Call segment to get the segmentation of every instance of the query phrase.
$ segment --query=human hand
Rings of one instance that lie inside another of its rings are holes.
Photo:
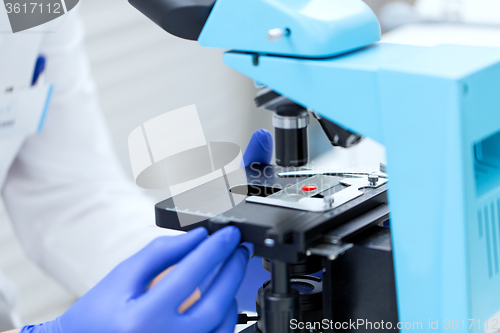
[[[239,229],[233,227],[226,227],[208,238],[206,230],[199,228],[178,237],[161,237],[155,240],[145,248],[116,267],[111,273],[80,299],[66,312],[56,320],[40,325],[24,327],[20,333],[143,333],[185,332],[194,333],[232,333],[237,320],[237,312],[234,296],[243,277],[248,257],[248,251],[243,247],[239,247],[240,237]],[[222,266],[210,285],[197,302],[184,312],[180,314],[179,307],[219,266]],[[155,285],[148,289],[152,280],[167,268],[174,265],[173,269]]]

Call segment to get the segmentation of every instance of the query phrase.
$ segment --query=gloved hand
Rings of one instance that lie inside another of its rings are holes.
[[[61,316],[53,321],[38,325],[24,327],[20,333],[146,333],[184,332],[195,333],[199,332],[232,333],[237,320],[237,312],[234,296],[243,277],[249,254],[245,247],[239,247],[240,233],[236,227],[226,227],[207,239],[207,230],[199,228],[178,237],[159,237],[142,250],[119,265],[106,277]],[[220,270],[200,299],[190,308],[182,314],[178,312],[179,307],[204,281],[220,265]],[[149,285],[154,278],[172,265],[176,265],[163,279],[149,289]]]
[[[244,163],[246,167],[256,162],[264,164],[270,164],[272,158],[273,148],[273,139],[271,133],[265,129],[261,129],[254,132],[247,147],[243,156]]]

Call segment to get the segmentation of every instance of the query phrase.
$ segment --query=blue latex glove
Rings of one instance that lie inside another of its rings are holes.
[[[261,129],[255,132],[254,132],[247,147],[243,156],[245,167],[247,167],[253,163],[270,164],[272,158],[273,150],[273,139],[271,133],[265,129]]]
[[[207,230],[199,228],[178,237],[160,237],[136,254],[119,265],[107,276],[60,317],[53,321],[38,325],[24,327],[20,333],[135,333],[196,332],[232,333],[237,320],[237,310],[234,296],[243,277],[249,254],[245,248],[239,246],[240,232],[236,227],[226,227],[207,239]],[[218,274],[197,302],[183,314],[178,313],[178,308],[219,265],[222,265]],[[176,265],[166,276],[150,289],[148,287],[153,279],[172,265]]]

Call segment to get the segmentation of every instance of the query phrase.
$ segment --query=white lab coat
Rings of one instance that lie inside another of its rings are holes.
[[[100,111],[95,87],[92,81],[88,62],[83,45],[83,29],[81,20],[74,11],[33,30],[50,32],[40,33],[0,34],[0,81],[3,85],[0,89],[5,89],[6,84],[29,87],[35,61],[39,54],[45,55],[47,62],[44,80],[54,85],[54,92],[43,130],[38,135],[29,135],[21,140],[7,140],[0,137],[3,145],[12,145],[12,151],[19,149],[4,182],[2,193],[4,203],[17,235],[29,256],[41,267],[76,295],[82,295],[116,265],[158,236],[178,233],[154,227],[154,202],[148,198],[125,176],[116,159],[103,116]],[[12,296],[6,289],[5,279],[0,276],[0,329],[13,325],[8,318]],[[0,19],[1,28],[8,27],[7,17],[3,9]],[[10,163],[5,149],[0,162]],[[16,82],[4,82],[7,77]]]

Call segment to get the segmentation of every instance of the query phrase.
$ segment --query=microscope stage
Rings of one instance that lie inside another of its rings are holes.
[[[309,255],[315,254],[330,257],[343,252],[346,248],[342,246],[350,238],[369,227],[388,221],[387,192],[386,180],[381,180],[377,187],[371,187],[366,177],[346,177],[325,176],[286,178],[279,177],[278,173],[292,170],[275,166],[261,165],[254,165],[244,170],[242,169],[227,175],[226,184],[243,176],[246,170],[247,183],[231,187],[232,202],[240,202],[220,215],[210,212],[221,211],[226,207],[229,193],[220,192],[220,181],[214,180],[156,204],[156,224],[160,227],[178,230],[189,230],[202,226],[207,228],[211,233],[228,225],[238,226],[242,234],[242,241],[253,243],[255,248],[255,254],[270,259],[275,259],[293,263],[299,262]],[[304,208],[296,205],[303,199],[307,201]],[[308,211],[309,202],[314,204],[312,211]],[[325,208],[328,204],[328,198],[332,199],[331,206]],[[196,222],[190,224],[185,221]]]

